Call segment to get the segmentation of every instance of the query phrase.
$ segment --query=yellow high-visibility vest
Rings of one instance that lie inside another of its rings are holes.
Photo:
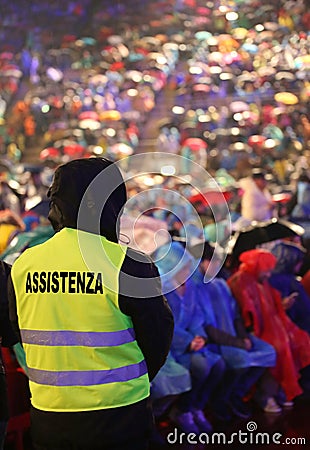
[[[101,236],[65,227],[46,242],[26,250],[13,264],[11,274],[16,295],[17,311],[22,340],[25,351],[33,406],[41,410],[60,412],[96,410],[133,404],[149,396],[149,382],[146,364],[141,350],[137,343],[131,318],[121,312],[118,303],[119,273],[126,254],[127,247],[109,241]]]

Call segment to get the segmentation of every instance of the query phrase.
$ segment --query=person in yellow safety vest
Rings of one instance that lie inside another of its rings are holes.
[[[49,218],[56,233],[48,241],[25,251],[13,264],[8,288],[11,322],[20,334],[25,351],[31,394],[32,439],[35,450],[102,450],[146,450],[152,431],[152,415],[149,397],[150,383],[166,360],[173,333],[173,317],[162,291],[158,271],[152,260],[147,256],[119,243],[119,219],[127,199],[125,183],[117,165],[104,158],[91,158],[72,161],[57,168],[48,195],[51,200]]]

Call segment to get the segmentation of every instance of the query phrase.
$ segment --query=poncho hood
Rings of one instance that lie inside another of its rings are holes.
[[[276,258],[270,251],[262,249],[255,249],[246,251],[241,254],[239,258],[240,262],[242,263],[240,269],[244,271],[248,272],[256,276],[263,272],[267,272],[273,270],[276,264],[277,260]]]

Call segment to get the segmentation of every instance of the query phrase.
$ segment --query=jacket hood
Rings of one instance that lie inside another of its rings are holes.
[[[127,200],[126,187],[120,171],[115,163],[104,158],[90,158],[88,159],[77,159],[58,167],[55,172],[52,184],[48,192],[51,203],[48,217],[55,231],[58,231],[65,227],[68,227],[102,235],[111,241],[118,242],[119,234],[119,219],[123,208]]]

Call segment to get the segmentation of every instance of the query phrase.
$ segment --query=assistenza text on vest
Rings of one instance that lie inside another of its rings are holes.
[[[78,293],[83,294],[102,294],[104,293],[102,280],[103,276],[101,272],[96,273],[92,272],[61,271],[55,271],[51,272],[47,271],[42,271],[40,272],[37,271],[33,272],[28,272],[26,276],[25,289],[26,293],[70,293],[74,294]]]

